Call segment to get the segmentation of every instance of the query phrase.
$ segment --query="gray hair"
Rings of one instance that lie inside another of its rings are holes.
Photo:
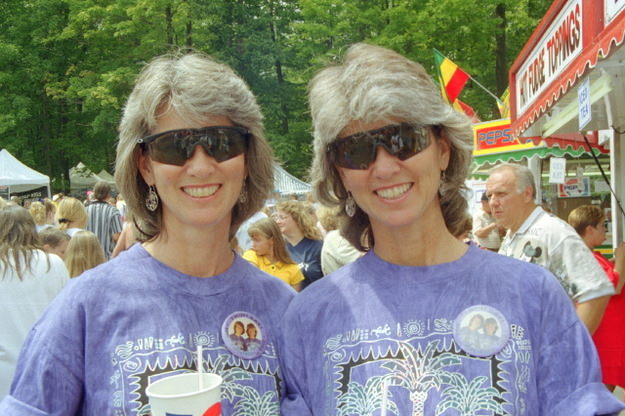
[[[383,120],[400,119],[408,123],[435,126],[433,130],[439,140],[448,140],[451,148],[450,162],[444,173],[440,188],[440,200],[442,212],[448,229],[456,229],[459,222],[463,221],[467,203],[463,193],[472,155],[472,132],[469,119],[465,115],[453,110],[442,98],[440,92],[422,66],[389,49],[360,43],[349,47],[341,64],[325,68],[314,77],[309,86],[309,98],[314,130],[314,158],[311,170],[311,179],[317,199],[325,205],[342,207],[340,215],[344,217],[343,233],[350,242],[361,250],[373,247],[374,243],[368,216],[358,207],[354,217],[347,217],[344,207],[347,194],[336,168],[330,161],[327,148],[351,121],[358,120],[367,123]]]
[[[532,191],[532,198],[536,199],[536,186],[534,180],[534,176],[531,170],[527,166],[519,164],[507,163],[502,163],[494,167],[489,170],[489,176],[499,171],[504,170],[510,170],[514,175],[516,180],[517,192],[520,193],[524,192],[527,187],[530,187]]]
[[[138,169],[138,162],[141,151],[136,139],[149,135],[156,126],[158,117],[168,111],[174,111],[184,120],[195,123],[205,120],[207,115],[222,115],[228,117],[235,125],[246,128],[253,137],[245,154],[245,161],[248,172],[244,185],[247,196],[244,202],[238,201],[233,208],[230,232],[230,237],[234,236],[240,224],[260,209],[273,186],[272,151],[264,135],[261,111],[252,92],[243,80],[230,68],[201,53],[163,55],[158,57],[144,67],[126,104],[119,128],[119,141],[117,147],[115,178],[118,189],[124,195],[130,216],[139,226],[142,240],[155,237],[161,230],[161,206],[153,213],[145,207],[148,187]]]

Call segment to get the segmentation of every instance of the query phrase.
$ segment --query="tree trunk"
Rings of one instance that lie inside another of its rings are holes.
[[[506,9],[505,4],[501,3],[496,6],[496,14],[499,19],[498,29],[496,33],[496,44],[495,57],[496,61],[495,65],[496,81],[496,86],[497,94],[501,95],[508,86],[508,73],[506,61],[507,50],[506,39]]]

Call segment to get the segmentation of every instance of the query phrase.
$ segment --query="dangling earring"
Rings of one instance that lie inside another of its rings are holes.
[[[441,173],[439,185],[439,194],[441,195],[447,190],[446,175],[446,171],[442,169]]]
[[[159,203],[159,198],[155,188],[153,185],[149,185],[148,196],[146,197],[145,204],[146,208],[150,211],[153,212],[157,210]]]
[[[356,212],[356,204],[352,196],[351,192],[348,192],[347,198],[345,202],[345,212],[349,218],[354,216]]]
[[[244,184],[241,190],[241,192],[238,199],[239,203],[244,204],[247,202],[248,198],[248,194],[247,189]]]

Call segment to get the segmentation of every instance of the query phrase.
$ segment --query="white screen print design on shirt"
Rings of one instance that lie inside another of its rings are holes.
[[[116,347],[111,361],[115,369],[110,381],[115,386],[112,400],[116,416],[126,415],[125,410],[132,407],[138,415],[150,415],[150,410],[145,390],[148,385],[163,377],[197,370],[195,353],[199,344],[203,346],[204,371],[219,374],[222,378],[222,401],[229,401],[234,409],[233,415],[259,416],[279,414],[279,399],[275,393],[281,391],[283,381],[280,372],[275,347],[271,342],[267,344],[262,356],[254,360],[246,360],[233,355],[225,346],[220,344],[218,334],[204,331],[187,334],[178,333],[168,338],[146,337],[128,341]],[[257,390],[260,385],[266,388],[261,391]]]
[[[453,337],[454,320],[443,319],[411,320],[368,329],[359,328],[336,335],[326,340],[324,349],[326,386],[335,386],[332,392],[337,414],[344,415],[378,414],[384,402],[387,408],[387,415],[398,414],[424,415],[425,403],[429,398],[437,404],[436,415],[473,414],[479,410],[490,411],[483,414],[506,414],[508,409],[526,409],[522,392],[527,391],[530,374],[531,346],[523,328],[517,325],[510,325],[510,340],[497,354],[487,357],[478,357],[467,353],[458,346]],[[401,403],[412,403],[412,409],[401,409]],[[325,409],[327,414],[333,414],[331,409]],[[385,400],[383,387],[387,387]]]

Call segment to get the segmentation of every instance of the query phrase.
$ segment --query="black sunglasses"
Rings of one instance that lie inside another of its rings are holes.
[[[137,143],[147,150],[149,157],[155,161],[166,164],[182,166],[192,156],[197,145],[201,145],[206,152],[218,162],[226,161],[245,152],[251,135],[245,128],[232,126],[212,126],[195,129],[181,129],[166,131],[138,139]]]
[[[412,125],[405,123],[391,125],[378,129],[361,132],[339,139],[330,144],[327,149],[331,160],[336,166],[350,169],[367,170],[376,159],[377,148],[381,146],[390,154],[403,161],[425,150],[431,143],[429,131],[429,126],[417,125]]]

